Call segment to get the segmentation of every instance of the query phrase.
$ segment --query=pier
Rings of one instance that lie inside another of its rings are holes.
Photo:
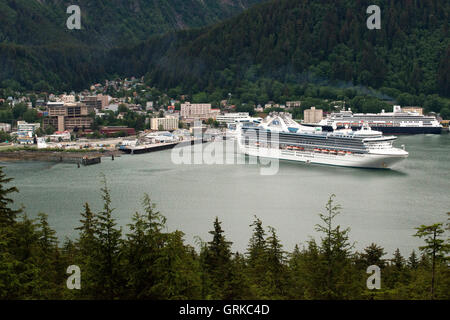
[[[10,151],[0,152],[0,161],[8,162],[23,161],[37,161],[60,162],[82,164],[85,166],[90,165],[97,164],[101,163],[101,157],[111,157],[112,160],[116,156],[120,156],[120,153],[116,151],[112,151],[103,153],[97,152],[69,152],[57,151],[19,150],[17,151]]]
[[[125,146],[119,149],[122,151],[128,154],[138,154],[147,153],[164,150],[169,149],[171,149],[180,144],[182,146],[192,145],[196,143],[197,142],[205,143],[206,141],[205,140],[197,139],[198,140],[180,141],[167,143],[149,144],[140,145],[134,146]]]

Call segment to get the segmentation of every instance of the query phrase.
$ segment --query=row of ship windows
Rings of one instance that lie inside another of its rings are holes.
[[[277,144],[282,145],[293,145],[311,147],[320,147],[336,149],[343,149],[360,150],[364,150],[367,148],[363,145],[361,145],[339,144],[341,145],[322,143],[315,143],[311,141],[300,143],[302,142],[294,142],[284,141]],[[268,144],[276,144],[274,141],[270,141],[250,139],[245,139],[243,143],[247,145],[253,143],[259,143],[267,145]]]

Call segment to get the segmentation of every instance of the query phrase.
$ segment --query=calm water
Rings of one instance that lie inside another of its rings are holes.
[[[40,212],[46,212],[49,216],[49,222],[57,231],[60,238],[75,237],[74,227],[78,226],[79,214],[85,201],[89,202],[93,209],[100,210],[102,206],[99,190],[101,171],[106,175],[110,187],[118,223],[126,228],[133,213],[140,209],[140,202],[144,193],[149,193],[158,208],[168,219],[168,230],[180,229],[185,232],[187,242],[193,244],[195,235],[207,241],[214,217],[219,216],[228,239],[234,242],[233,250],[245,251],[251,232],[250,225],[255,214],[267,225],[275,227],[286,249],[291,250],[296,243],[304,243],[311,236],[318,240],[319,236],[314,230],[314,225],[320,222],[318,213],[322,212],[330,194],[334,193],[343,210],[337,221],[340,225],[351,228],[350,237],[356,244],[356,249],[360,249],[374,242],[385,247],[390,256],[397,246],[405,256],[422,243],[413,236],[415,227],[445,220],[450,207],[449,189],[450,183],[450,134],[433,135],[401,136],[396,145],[405,144],[411,156],[392,170],[371,170],[308,165],[290,162],[281,162],[278,174],[271,176],[261,176],[259,165],[177,165],[172,163],[170,150],[135,156],[123,156],[113,161],[104,158],[102,164],[78,169],[74,164],[54,164],[37,162],[4,164],[6,173],[15,178],[14,182],[21,191],[14,199],[24,205],[29,216],[34,217]]]

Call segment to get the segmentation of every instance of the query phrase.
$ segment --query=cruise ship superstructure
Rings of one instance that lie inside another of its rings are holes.
[[[408,153],[402,148],[393,147],[393,142],[397,140],[395,136],[383,136],[382,132],[376,131],[365,125],[359,130],[355,131],[348,129],[336,130],[332,132],[325,132],[319,127],[309,127],[298,124],[287,115],[274,114],[267,117],[260,123],[240,123],[237,129],[238,133],[237,138],[240,151],[251,156],[274,158],[285,160],[297,161],[314,164],[322,164],[340,166],[366,168],[388,168],[407,157]]]
[[[327,118],[311,126],[321,126],[324,131],[332,131],[335,129],[341,129],[347,127],[356,130],[361,128],[362,124],[368,124],[374,130],[380,131],[384,133],[397,134],[440,134],[442,130],[442,126],[434,116],[426,116],[416,112],[406,111],[402,111],[401,106],[393,106],[393,112],[369,113],[352,113],[351,109],[330,113]]]

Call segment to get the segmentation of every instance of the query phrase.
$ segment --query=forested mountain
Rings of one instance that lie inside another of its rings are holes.
[[[230,17],[238,13],[261,0],[98,0],[94,1],[82,0],[74,2],[58,0],[0,0],[0,19],[2,26],[0,30],[0,42],[6,42],[18,44],[48,45],[82,41],[85,45],[106,46],[115,46],[140,40],[146,40],[152,35],[188,28],[205,26]],[[82,31],[68,30],[66,26],[66,21],[69,16],[66,12],[67,7],[73,4],[79,5],[81,12]]]
[[[178,88],[183,91],[193,93],[203,91],[211,94],[217,91],[247,93],[253,95],[243,100],[255,101],[260,92],[256,90],[252,94],[252,83],[264,81],[264,91],[270,99],[274,79],[283,84],[311,82],[339,86],[359,85],[375,88],[395,99],[401,93],[408,93],[413,96],[410,103],[422,103],[430,95],[438,94],[449,97],[450,93],[450,40],[448,28],[450,2],[443,0],[413,1],[325,0],[320,2],[307,0],[274,0],[257,5],[235,17],[215,25],[199,29],[178,31],[154,37],[134,46],[127,45],[105,52],[103,46],[93,42],[91,47],[76,45],[77,41],[85,41],[80,34],[73,43],[31,47],[5,43],[0,46],[0,74],[2,79],[15,79],[18,85],[37,90],[51,88],[68,90],[86,87],[91,82],[114,76],[138,76],[145,75],[148,83],[162,89]],[[128,21],[137,30],[146,23],[146,19],[120,20],[112,14],[140,1],[127,2],[117,1],[117,9],[112,9],[92,11],[92,26],[86,21],[86,28],[91,28],[94,40],[99,33],[106,44],[114,31],[102,33],[101,21],[113,21],[122,26],[119,34],[126,38]],[[375,3],[381,7],[381,30],[369,30],[366,25],[368,6]],[[290,89],[281,85],[282,93],[274,96],[293,96]],[[146,17],[142,8],[135,13],[140,17]],[[216,5],[239,2],[215,1]],[[158,2],[161,6],[173,1]]]
[[[69,16],[66,12],[67,7],[73,3],[59,0],[0,0],[0,87],[9,87],[13,89],[29,89],[38,90],[61,89],[68,90],[85,88],[91,81],[103,79],[107,76],[102,65],[108,49],[115,46],[130,46],[140,40],[147,40],[153,35],[180,29],[204,26],[232,16],[262,0],[134,0],[130,1],[120,0],[100,0],[94,1],[82,0],[75,2],[81,8],[81,30],[68,30],[65,24]]]
[[[217,86],[238,87],[243,80],[253,80],[263,77],[293,82],[308,79],[338,80],[377,88],[388,87],[418,95],[437,93],[449,96],[450,50],[449,24],[450,2],[444,0],[426,1],[377,1],[381,8],[381,30],[368,30],[366,8],[375,1],[332,0],[324,1],[292,0],[280,0],[263,4],[233,19],[198,33],[180,33],[147,42],[127,51],[119,51],[112,65],[115,72],[121,63],[120,73],[128,72],[135,74],[145,70],[153,82],[165,87],[181,86],[204,88]]]

